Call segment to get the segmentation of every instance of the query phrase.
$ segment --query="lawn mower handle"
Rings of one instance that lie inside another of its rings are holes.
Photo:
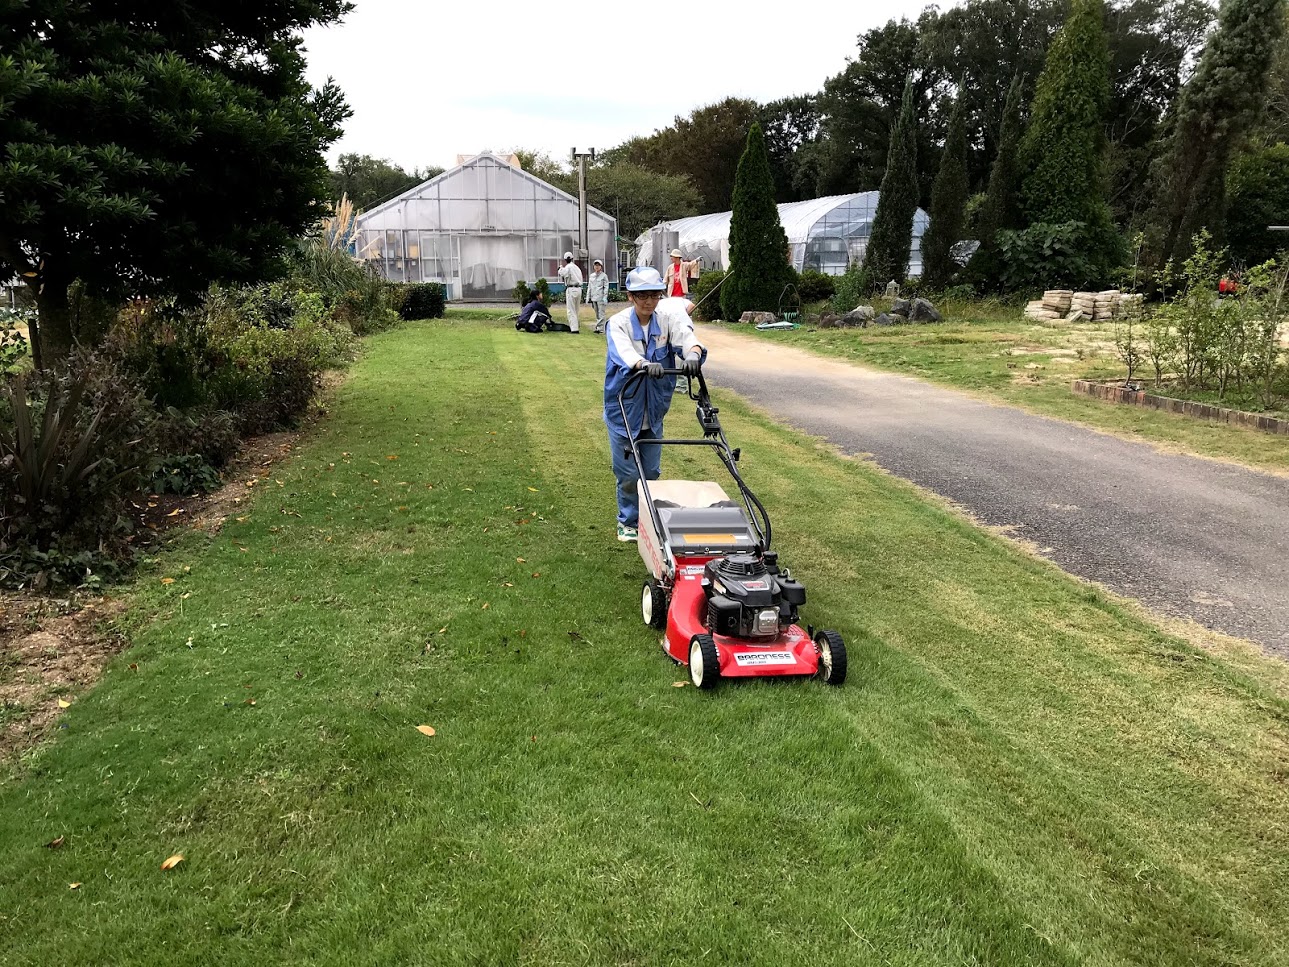
[[[697,403],[696,415],[704,434],[701,439],[661,439],[638,440],[628,432],[628,453],[635,462],[649,512],[657,533],[663,534],[662,523],[652,500],[639,451],[640,445],[675,446],[704,446],[713,448],[717,455],[737,484],[752,526],[757,534],[762,552],[770,550],[772,533],[770,519],[764,506],[743,480],[737,468],[738,455],[730,446],[718,419],[718,408],[711,405],[706,383],[701,369],[689,378],[689,397]],[[632,370],[617,394],[624,427],[631,425],[625,406],[625,398],[634,397],[643,381],[650,378],[646,368]],[[688,376],[682,368],[663,368],[663,375]],[[698,388],[697,395],[693,389],[696,381]]]

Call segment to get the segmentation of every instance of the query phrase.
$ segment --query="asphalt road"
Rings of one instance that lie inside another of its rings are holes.
[[[1289,479],[1204,459],[1170,453],[1008,407],[988,404],[914,379],[875,371],[723,330],[701,327],[700,336],[711,351],[705,370],[714,386],[730,388],[785,422],[826,439],[849,454],[867,454],[888,471],[955,502],[984,524],[1005,528],[1069,572],[1090,579],[1167,615],[1194,619],[1204,626],[1256,642],[1269,652],[1289,658]]]

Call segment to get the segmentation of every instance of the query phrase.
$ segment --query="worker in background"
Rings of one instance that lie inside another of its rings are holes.
[[[662,438],[663,421],[671,405],[675,376],[664,375],[664,369],[683,369],[687,375],[697,374],[707,350],[698,342],[684,308],[673,305],[659,306],[665,284],[656,269],[644,266],[630,271],[625,284],[631,305],[608,320],[604,400],[604,420],[608,429],[613,470],[617,484],[617,540],[630,543],[638,539],[639,507],[637,489],[639,470],[630,453],[630,438],[638,441]],[[660,476],[661,446],[643,446],[638,448],[646,478],[652,481]],[[634,371],[645,370],[650,376],[625,395],[626,424],[617,397]]]
[[[671,264],[667,267],[664,279],[666,296],[679,298],[688,296],[690,279],[697,276],[697,261],[684,261],[681,250],[674,248],[671,252]]]
[[[567,312],[567,323],[571,332],[579,333],[578,312],[582,294],[583,275],[580,269],[577,265],[571,252],[566,252],[564,256],[564,264],[558,271],[558,277],[565,285],[565,292]]]
[[[609,281],[607,275],[604,271],[602,261],[597,259],[593,263],[593,268],[588,280],[586,298],[594,309],[596,316],[596,324],[594,330],[597,334],[605,331]]]

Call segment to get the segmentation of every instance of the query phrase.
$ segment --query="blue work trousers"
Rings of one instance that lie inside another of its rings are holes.
[[[617,483],[618,523],[632,527],[638,527],[639,515],[639,501],[637,489],[639,474],[637,466],[631,455],[628,438],[609,432],[613,470]],[[660,477],[661,446],[640,446],[639,451],[647,480],[656,480]],[[644,430],[636,437],[637,441],[655,439],[654,434],[649,430]]]

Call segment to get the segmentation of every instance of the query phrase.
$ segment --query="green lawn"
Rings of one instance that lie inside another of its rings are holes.
[[[753,326],[730,326],[736,330],[815,352],[919,377],[1042,414],[1175,449],[1277,472],[1289,472],[1289,438],[1241,427],[1208,422],[1134,406],[1109,403],[1074,394],[1069,387],[1073,379],[1121,379],[1126,371],[1116,355],[1112,323],[1042,323],[1019,319],[1019,310],[996,310],[976,316],[968,305],[948,307],[949,321],[943,324],[851,329],[809,329],[759,332]],[[1150,370],[1144,366],[1137,378],[1148,379]]]
[[[66,713],[58,738],[0,774],[0,963],[25,964],[1054,964],[1282,965],[1289,956],[1289,692],[1284,667],[1249,655],[1205,653],[1142,622],[1127,609],[924,500],[910,487],[758,417],[725,393],[718,400],[748,477],[774,515],[778,549],[808,587],[807,621],[841,630],[851,647],[850,681],[840,690],[809,682],[729,684],[711,695],[686,687],[637,613],[642,565],[634,548],[613,541],[613,488],[600,412],[603,343],[592,337],[519,335],[505,325],[451,319],[374,336],[317,432],[217,537],[193,534],[139,577],[128,624],[134,643]],[[158,868],[174,852],[186,861],[168,874]]]

